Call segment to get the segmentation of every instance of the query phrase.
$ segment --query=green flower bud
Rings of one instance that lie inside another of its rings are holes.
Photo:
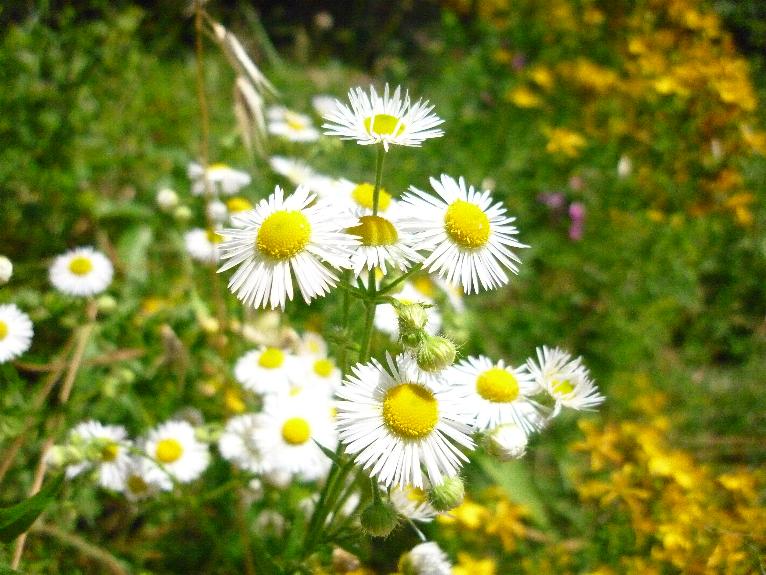
[[[424,330],[428,320],[428,316],[425,308],[422,304],[416,303],[408,304],[397,302],[393,304],[397,314],[400,338],[403,344],[408,347],[416,347],[422,340],[426,334]]]
[[[398,523],[398,518],[397,513],[393,506],[386,501],[376,500],[362,511],[360,518],[361,528],[368,534],[375,537],[387,537],[394,529]]]
[[[192,217],[193,214],[191,209],[185,205],[179,205],[173,212],[173,217],[178,221],[182,223],[188,222]]]
[[[97,298],[96,302],[98,311],[102,313],[109,313],[113,311],[117,308],[117,304],[116,299],[112,296],[107,294],[103,294]]]
[[[448,339],[441,336],[426,336],[418,348],[416,357],[418,366],[425,371],[430,372],[440,371],[450,366],[454,362],[456,354],[456,346]]]
[[[465,491],[465,487],[462,480],[459,476],[447,477],[442,484],[433,487],[427,492],[428,500],[434,509],[441,512],[448,511],[460,505],[464,499]]]

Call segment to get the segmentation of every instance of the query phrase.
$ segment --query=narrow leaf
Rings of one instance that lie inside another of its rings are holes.
[[[0,508],[0,541],[7,543],[12,541],[21,534],[27,531],[37,518],[56,496],[63,483],[63,476],[59,476],[46,485],[35,495],[11,507]]]

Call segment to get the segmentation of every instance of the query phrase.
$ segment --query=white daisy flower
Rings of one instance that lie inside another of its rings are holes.
[[[508,283],[509,279],[503,268],[518,274],[519,257],[509,248],[527,248],[513,237],[519,232],[511,224],[516,218],[506,216],[506,211],[500,202],[494,204],[489,191],[479,192],[471,186],[467,187],[462,177],[457,181],[444,173],[439,181],[432,177],[429,181],[439,197],[435,197],[412,186],[401,202],[402,209],[413,215],[409,223],[417,233],[417,239],[430,253],[423,264],[424,268],[443,277],[451,284],[461,285],[465,293],[479,292],[479,286],[486,290],[497,288]]]
[[[192,259],[199,262],[213,264],[219,262],[220,256],[218,247],[224,238],[218,233],[212,230],[207,229],[195,228],[185,233],[184,240],[187,251]]]
[[[466,358],[450,368],[448,377],[453,385],[461,389],[470,407],[470,411],[474,416],[473,424],[479,432],[506,423],[515,423],[528,433],[535,431],[540,423],[539,411],[542,408],[529,397],[540,389],[525,365],[517,368],[505,365],[502,359],[496,363],[484,356]]]
[[[79,424],[70,430],[68,437],[68,443],[81,449],[86,458],[82,463],[69,465],[66,470],[66,478],[72,478],[88,470],[95,469],[98,477],[99,484],[106,489],[121,491],[124,487],[131,458],[129,452],[132,444],[127,438],[127,433],[124,427],[112,425],[104,425],[96,421],[87,421]]]
[[[301,337],[297,345],[297,353],[300,355],[308,355],[317,358],[324,358],[327,356],[328,348],[327,344],[323,337],[318,333],[313,331],[306,331]]]
[[[102,253],[95,250],[91,247],[80,247],[69,251],[55,259],[50,269],[50,281],[58,291],[68,295],[79,296],[91,296],[103,292],[111,283],[113,276],[113,266],[107,257]]]
[[[332,417],[331,405],[329,401],[323,402],[314,397],[307,401],[305,397],[285,395],[272,397],[265,406],[257,428],[254,433],[254,442],[261,456],[261,471],[268,473],[279,471],[285,472],[304,481],[312,481],[325,477],[332,463],[317,444],[334,451],[337,444],[337,435]]]
[[[502,461],[508,461],[520,458],[525,454],[529,438],[527,432],[514,422],[501,424],[487,433],[487,443],[488,451]]]
[[[208,466],[210,458],[208,446],[196,439],[195,431],[191,424],[184,421],[172,420],[164,423],[149,432],[144,445],[144,451],[157,465],[150,472],[150,478],[154,481],[164,474],[168,475],[181,483],[187,483],[199,477]]]
[[[21,355],[27,351],[30,347],[33,335],[33,325],[28,315],[23,312],[14,304],[5,304],[0,306],[0,364],[4,363]]]
[[[336,98],[333,96],[324,94],[320,94],[312,97],[312,105],[314,109],[319,116],[324,116],[334,111],[336,106]]]
[[[289,382],[290,374],[293,367],[294,355],[275,347],[266,347],[245,353],[236,363],[234,369],[235,379],[246,389],[258,394],[287,393],[290,387]]]
[[[171,491],[173,486],[171,479],[164,473],[151,472],[157,467],[152,461],[142,456],[134,456],[130,460],[126,469],[124,485],[122,491],[126,498],[132,501],[139,501],[150,497],[160,491]]]
[[[292,388],[289,392],[294,395],[300,392],[316,393],[327,398],[332,396],[341,383],[341,372],[331,359],[324,357],[315,357],[306,355],[296,357],[289,375]]]
[[[549,348],[544,346],[536,349],[537,363],[531,357],[527,362],[528,368],[538,385],[544,389],[555,400],[556,404],[553,416],[557,414],[562,406],[578,410],[592,410],[606,399],[600,394],[596,385],[591,378],[588,369],[583,365],[580,357],[574,358],[568,353],[559,348]]]
[[[198,196],[206,194],[205,177],[211,188],[210,192],[214,194],[231,195],[235,194],[251,183],[252,179],[248,173],[234,169],[223,163],[217,163],[209,165],[206,171],[199,163],[191,162],[188,167],[187,173],[192,182],[192,194]]]
[[[259,203],[255,209],[234,217],[234,222],[243,229],[228,229],[221,232],[226,239],[219,247],[223,259],[228,260],[218,271],[223,271],[239,266],[229,281],[229,287],[242,302],[255,308],[261,307],[284,308],[287,299],[293,300],[293,276],[306,303],[319,296],[325,295],[339,280],[332,268],[349,267],[349,250],[358,243],[356,238],[342,231],[354,224],[353,219],[340,216],[332,205],[322,202],[313,203],[315,196],[300,186],[293,195],[285,198],[281,188],[276,187],[274,194]]]
[[[357,364],[338,391],[337,418],[340,439],[346,446],[346,452],[353,455],[357,464],[366,469],[370,476],[386,486],[394,485],[424,487],[424,472],[432,485],[440,485],[446,477],[457,475],[463,461],[468,461],[456,444],[468,449],[473,448],[464,399],[456,389],[447,387],[431,388],[423,382],[424,377],[411,358],[401,355],[394,360],[387,354],[387,370],[376,359],[366,364]]]
[[[394,339],[398,339],[399,333],[398,317],[395,309],[392,304],[381,304],[376,307],[375,314],[374,324],[377,329],[388,334]],[[402,303],[407,304],[419,303],[434,306],[434,300],[425,295],[408,281],[405,281],[401,292],[388,294]],[[434,335],[440,330],[442,323],[442,316],[436,307],[430,307],[427,309],[428,319],[425,329],[429,334]]]
[[[421,488],[410,486],[394,486],[389,493],[390,500],[395,510],[401,515],[413,521],[426,522],[430,522],[439,514],[429,502],[426,491]]]
[[[436,127],[443,123],[442,119],[432,113],[433,107],[426,101],[419,100],[413,104],[408,92],[401,98],[401,88],[397,87],[392,96],[386,84],[382,98],[371,85],[369,95],[359,87],[349,91],[350,107],[337,100],[335,109],[323,116],[327,122],[323,126],[327,135],[339,136],[343,139],[356,140],[358,144],[365,145],[381,143],[387,152],[390,145],[420,146],[424,140],[441,136],[445,133]]]
[[[253,204],[248,199],[240,196],[229,197],[225,202],[229,219],[231,224],[236,227],[230,219],[234,216],[253,209]]]
[[[451,575],[452,571],[452,566],[445,552],[434,542],[428,542],[417,545],[400,559],[399,570],[408,575]]]
[[[293,184],[297,186],[302,185],[307,185],[310,179],[317,175],[311,167],[302,160],[294,158],[279,156],[273,156],[268,160],[273,171],[289,180]]]
[[[332,189],[325,190],[324,196],[335,203],[342,205],[350,212],[356,215],[371,215],[373,211],[373,205],[374,185],[368,182],[356,183],[342,178],[337,181]],[[397,213],[397,203],[384,187],[379,190],[378,205],[378,213],[390,219]]]
[[[8,283],[13,274],[13,264],[10,259],[5,256],[0,255],[0,285]]]
[[[312,142],[318,140],[320,136],[319,131],[314,127],[311,119],[307,116],[282,107],[273,107],[268,111],[267,118],[268,118],[267,129],[269,133],[282,137],[293,142]]]
[[[388,272],[387,265],[404,272],[414,264],[423,260],[415,248],[415,235],[411,232],[398,226],[396,219],[391,219],[378,215],[361,215],[358,219],[358,223],[346,230],[348,234],[358,237],[361,244],[354,247],[351,257],[352,269],[357,277],[370,270],[379,268],[384,276]]]
[[[218,441],[218,448],[222,456],[239,468],[247,471],[256,472],[260,471],[262,467],[261,455],[255,444],[255,432],[259,424],[260,414],[248,413],[231,418],[227,423]]]

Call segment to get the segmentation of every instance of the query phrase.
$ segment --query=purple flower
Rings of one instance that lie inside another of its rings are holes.
[[[571,220],[571,224],[569,230],[569,236],[571,240],[578,241],[582,239],[584,230],[585,210],[585,206],[580,202],[572,202],[569,207],[569,215]]]

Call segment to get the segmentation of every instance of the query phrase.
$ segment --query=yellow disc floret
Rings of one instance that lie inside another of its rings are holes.
[[[274,369],[280,367],[284,362],[284,355],[283,351],[277,348],[267,347],[261,354],[258,360],[258,366],[268,369]]]
[[[183,447],[177,440],[170,438],[158,441],[156,448],[156,459],[165,464],[169,464],[178,460],[183,455]]]
[[[101,451],[101,457],[102,461],[109,462],[115,461],[119,453],[119,445],[115,442],[111,441],[102,446]]]
[[[282,427],[282,437],[289,445],[299,445],[303,444],[309,440],[311,434],[310,425],[306,420],[300,417],[294,417],[286,420]]]
[[[446,232],[453,241],[466,248],[477,248],[486,244],[489,238],[490,230],[490,224],[488,216],[476,205],[463,200],[456,200],[447,209],[444,220]]]
[[[131,475],[127,480],[127,486],[130,491],[135,494],[140,494],[145,493],[148,489],[148,485],[145,480],[141,477],[137,475]]]
[[[481,397],[489,401],[499,403],[506,403],[515,400],[519,394],[519,386],[518,381],[514,374],[504,369],[498,367],[494,367],[478,375],[476,383],[476,390]]]
[[[551,383],[551,387],[554,393],[558,395],[567,395],[574,391],[574,387],[571,382],[571,381],[567,379],[561,380],[553,380]]]
[[[93,267],[92,261],[88,258],[83,256],[79,256],[72,259],[69,264],[69,270],[74,274],[80,276],[86,275],[92,271]]]
[[[328,359],[320,359],[314,362],[313,369],[314,373],[324,378],[328,377],[332,374],[334,367],[333,363]]]
[[[217,244],[223,241],[223,237],[220,234],[213,230],[207,229],[206,234],[208,241],[212,244]]]
[[[373,206],[374,186],[369,183],[361,183],[354,188],[351,193],[353,200],[360,206],[372,210]],[[391,195],[386,192],[383,188],[379,188],[378,206],[378,210],[382,212],[386,211],[391,202]]]
[[[365,130],[371,135],[375,134],[380,135],[390,135],[399,136],[405,131],[405,124],[398,118],[392,115],[386,114],[378,114],[371,117],[365,118],[364,123]]]
[[[309,242],[311,235],[311,226],[305,215],[299,211],[292,211],[280,210],[267,217],[262,224],[257,234],[256,247],[261,253],[272,258],[283,260],[289,259],[302,251]]]
[[[363,245],[368,246],[377,246],[392,245],[396,243],[398,239],[398,233],[394,225],[388,220],[380,216],[370,215],[359,217],[359,225],[352,227],[346,231],[350,234],[359,236]]]
[[[237,196],[227,199],[226,204],[227,208],[230,212],[235,213],[251,210],[253,207],[252,203],[248,200],[246,198]]]
[[[0,341],[4,340],[5,338],[8,334],[8,327],[6,323],[4,321],[0,320]]]
[[[438,403],[432,392],[420,385],[409,383],[403,383],[389,389],[386,393],[383,403],[383,417],[386,427],[394,434],[405,439],[422,439],[430,434],[438,422]]]

